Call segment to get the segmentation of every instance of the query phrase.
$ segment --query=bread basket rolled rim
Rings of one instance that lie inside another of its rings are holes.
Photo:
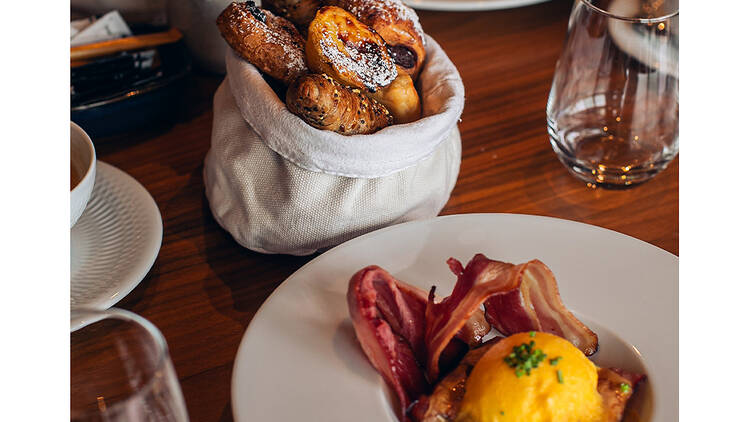
[[[289,111],[265,80],[257,68],[234,53],[232,49],[227,49],[226,61],[228,82],[236,103],[244,119],[268,147],[288,160],[307,170],[343,176],[371,178],[384,176],[407,168],[428,157],[449,136],[456,125],[464,106],[464,87],[457,69],[434,39],[425,35],[427,58],[416,85],[422,99],[423,115],[419,120],[406,124],[392,125],[372,134],[347,136],[313,127]]]

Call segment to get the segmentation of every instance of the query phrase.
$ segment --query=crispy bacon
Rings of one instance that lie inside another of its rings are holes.
[[[494,327],[504,335],[508,335],[519,332],[534,331],[541,331],[555,334],[568,340],[588,356],[594,354],[598,347],[598,339],[596,335],[576,318],[572,314],[564,305],[560,296],[556,280],[550,269],[540,261],[534,260],[528,263],[522,275],[522,283],[520,287],[509,292],[490,297],[484,302],[486,318]]]
[[[484,304],[488,321],[506,335],[531,330],[549,331],[565,338],[590,355],[596,351],[598,343],[596,335],[572,315],[562,304],[554,277],[551,272],[541,261],[535,260],[518,265],[491,260],[481,254],[476,254],[464,269],[457,260],[450,258],[447,263],[458,278],[451,295],[439,302],[435,302],[435,286],[430,292],[426,308],[425,339],[427,347],[427,372],[429,381],[436,381],[440,374],[440,357],[450,341],[465,324],[474,311]]]

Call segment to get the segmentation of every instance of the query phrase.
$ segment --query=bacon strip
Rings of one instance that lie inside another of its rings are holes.
[[[517,332],[540,331],[552,333],[568,340],[588,356],[594,354],[598,347],[598,339],[596,335],[575,317],[564,305],[560,296],[556,280],[550,269],[540,261],[534,260],[529,262],[523,274],[523,280],[521,288],[491,297],[484,302],[486,318],[496,329],[506,336]]]
[[[424,343],[424,320],[425,302],[420,300],[419,292],[407,285],[402,285],[386,271],[377,266],[368,266],[358,272],[351,278],[347,294],[348,305],[356,335],[363,350],[371,363],[395,393],[399,401],[402,421],[406,420],[406,410],[410,404],[430,389],[419,361],[417,357],[426,355]]]
[[[451,295],[439,302],[435,303],[435,286],[429,293],[426,311],[425,339],[427,347],[427,371],[430,382],[437,380],[440,373],[440,356],[456,333],[462,328],[475,310],[484,302],[487,319],[494,326],[506,334],[532,330],[549,331],[567,339],[589,355],[595,352],[598,344],[597,336],[573,316],[562,304],[554,277],[551,272],[541,261],[535,260],[518,265],[491,260],[482,254],[476,254],[464,269],[456,259],[449,259],[448,264],[458,278]]]
[[[402,414],[401,420],[406,420],[406,410],[411,403],[430,389],[423,370],[426,361],[427,353],[424,339],[425,315],[429,295],[423,290],[397,280],[386,271],[378,266],[368,266],[355,274],[350,281],[347,294],[348,306],[358,340],[368,359],[396,394],[399,400]],[[450,346],[444,352],[444,358],[449,362],[458,362],[466,351],[466,344],[470,347],[477,347],[490,328],[481,311],[477,308],[467,319],[466,323],[458,331],[455,337],[449,340]]]
[[[510,291],[520,286],[522,267],[495,261],[491,261],[479,253],[469,263],[465,269],[461,267],[460,263],[452,258],[447,261],[449,265],[458,278],[451,295],[439,302],[435,303],[435,286],[430,290],[426,311],[427,372],[429,380],[434,381],[438,379],[439,373],[439,362],[440,356],[454,335],[458,332],[468,319],[473,311],[477,309],[489,296],[496,294]]]

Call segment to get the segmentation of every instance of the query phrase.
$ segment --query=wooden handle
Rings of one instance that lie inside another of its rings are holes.
[[[71,61],[82,61],[86,59],[108,55],[122,51],[137,50],[175,42],[182,38],[182,34],[176,28],[172,28],[164,32],[135,36],[100,42],[70,48],[70,57]]]

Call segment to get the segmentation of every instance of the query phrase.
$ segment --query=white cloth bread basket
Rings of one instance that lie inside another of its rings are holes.
[[[435,41],[426,36],[427,58],[417,84],[422,99],[423,117],[414,123],[387,127],[371,135],[344,136],[333,132],[315,129],[290,112],[255,67],[237,56],[229,48],[226,57],[227,76],[215,94],[211,146],[205,160],[204,177],[207,197],[215,219],[243,246],[256,252],[307,255],[379,228],[403,222],[437,216],[448,199],[458,177],[461,155],[461,142],[457,124],[464,106],[464,88],[458,71]]]

